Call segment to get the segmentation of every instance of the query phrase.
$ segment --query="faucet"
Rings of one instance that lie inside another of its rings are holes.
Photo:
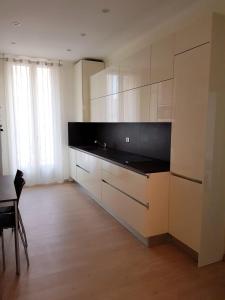
[[[107,148],[107,144],[104,142],[103,144],[96,140],[94,140],[94,144],[98,145],[103,148],[106,149]]]

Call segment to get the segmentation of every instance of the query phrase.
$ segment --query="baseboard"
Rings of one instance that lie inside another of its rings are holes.
[[[171,242],[171,235],[168,233],[163,233],[165,234],[161,234],[153,236],[148,238],[148,246],[150,247],[163,244],[170,242]]]
[[[182,242],[171,235],[170,234],[170,239],[173,244],[174,244],[179,248],[186,253],[191,257],[197,262],[198,262],[198,252],[197,252]]]

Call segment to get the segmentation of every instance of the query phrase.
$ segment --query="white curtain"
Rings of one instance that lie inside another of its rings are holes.
[[[6,94],[7,128],[9,160],[9,168],[11,174],[15,174],[16,169],[21,169],[25,174],[27,184],[29,185],[58,182],[63,182],[63,164],[62,125],[62,117],[60,101],[60,86],[59,65],[49,65],[40,62],[38,63],[6,61],[4,67]]]

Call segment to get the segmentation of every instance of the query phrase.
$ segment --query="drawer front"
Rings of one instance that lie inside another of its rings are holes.
[[[69,158],[70,170],[70,177],[75,180],[76,180],[76,150],[74,149],[69,148],[69,156],[70,160]]]
[[[101,203],[105,206],[113,213],[119,218],[124,221],[130,226],[143,236],[147,238],[150,234],[150,225],[149,210],[126,195],[113,188],[113,187],[102,181],[102,198]]]
[[[76,164],[80,167],[84,169],[89,172],[90,171],[89,158],[91,156],[83,152],[79,151],[77,151],[77,158],[76,156],[77,161]]]
[[[86,188],[88,187],[88,182],[90,177],[90,173],[84,169],[83,169],[79,166],[77,164],[76,168],[77,182],[79,183]]]
[[[95,197],[95,198],[100,199],[101,195],[101,181],[99,173],[100,173],[100,170],[92,173],[88,172],[80,167],[78,165],[76,168],[77,177],[77,181],[91,194]]]
[[[105,161],[103,161],[102,164],[102,178],[120,190],[133,197],[145,204],[149,203],[147,187],[148,183],[148,178],[146,177],[118,166],[112,164]]]

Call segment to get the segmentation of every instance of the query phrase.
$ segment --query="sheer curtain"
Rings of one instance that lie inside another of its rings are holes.
[[[6,61],[4,66],[6,94],[7,128],[10,173],[14,174],[17,168],[23,170],[26,176],[26,180],[29,185],[58,182],[63,182],[63,177],[62,120],[60,100],[60,87],[59,66],[42,63],[36,63],[12,61]]]

